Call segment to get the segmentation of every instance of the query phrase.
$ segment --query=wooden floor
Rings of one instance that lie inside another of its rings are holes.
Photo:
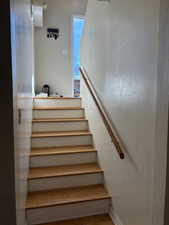
[[[62,132],[58,131],[56,133],[56,131],[54,132],[33,132],[32,134],[32,138],[43,138],[47,137],[45,138],[50,137],[59,137],[74,136],[85,136],[92,135],[90,131],[60,131]]]
[[[30,209],[47,207],[59,205],[69,204],[95,200],[107,199],[111,198],[110,196],[105,189],[103,185],[93,185],[91,186],[86,186],[71,188],[66,188],[51,190],[39,191],[33,192],[29,192],[27,201],[26,206],[27,209]]]
[[[55,155],[66,154],[81,153],[92,152],[96,152],[96,151],[92,145],[83,145],[79,146],[70,146],[64,147],[66,146],[62,147],[53,147],[37,148],[33,148],[30,154],[30,156],[36,156]]]
[[[85,217],[77,219],[62,221],[50,223],[44,224],[40,224],[43,225],[114,225],[109,216],[109,215],[105,214],[107,215],[101,215]]]
[[[53,177],[68,176],[75,175],[88,174],[99,173],[103,172],[99,166],[98,167],[97,163],[90,163],[86,164],[77,164],[73,165],[57,166],[44,167],[34,168],[30,168],[29,173],[28,179],[32,179],[47,178]]]

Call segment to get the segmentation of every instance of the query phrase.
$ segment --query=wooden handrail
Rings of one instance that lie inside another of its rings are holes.
[[[80,71],[83,79],[86,85],[92,96],[94,101],[97,106],[98,109],[100,113],[104,123],[110,136],[112,141],[114,144],[118,154],[120,158],[120,159],[124,159],[125,157],[122,144],[121,143],[119,138],[118,137],[117,133],[113,127],[108,115],[105,110],[101,101],[98,96],[96,91],[84,67],[80,67]]]

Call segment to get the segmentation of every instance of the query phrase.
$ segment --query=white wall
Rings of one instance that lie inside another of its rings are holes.
[[[166,105],[167,94],[164,101],[161,105],[162,114],[155,110],[160,107],[157,102],[163,99],[157,99],[158,57],[158,39],[160,4],[160,0],[150,0],[146,1],[142,0],[112,0],[109,2],[101,2],[94,0],[89,0],[88,4],[86,18],[86,26],[83,40],[82,57],[82,64],[86,69],[109,115],[123,142],[126,149],[126,159],[122,162],[117,156],[113,144],[111,144],[103,125],[100,121],[97,111],[84,86],[82,84],[82,96],[84,99],[84,104],[87,108],[87,115],[90,121],[90,125],[95,137],[95,143],[99,153],[99,160],[105,172],[106,184],[112,196],[113,210],[124,225],[138,225],[163,224],[164,200],[165,174],[166,138],[167,128],[167,109]],[[158,220],[153,219],[157,211],[153,209],[153,200],[155,196],[157,200],[155,204],[160,203],[160,209],[158,206]],[[157,143],[157,139],[160,139],[158,130],[160,126],[163,133],[162,150]],[[160,117],[162,122],[160,125],[156,123],[156,115]],[[164,176],[161,180],[162,184],[155,174],[158,170],[158,176]],[[158,183],[158,189],[154,188]]]
[[[71,31],[72,25],[72,15],[77,14],[84,15],[86,7],[86,0],[50,0],[46,1],[47,5],[47,8],[44,12],[44,25],[43,29],[39,28],[35,28],[35,60],[36,64],[35,71],[36,69],[35,83],[37,91],[41,91],[42,87],[45,83],[49,84],[52,92],[57,92],[65,96],[72,96],[72,63],[71,59],[72,53],[71,45],[72,41],[72,35]],[[46,31],[47,28],[60,28],[60,36],[58,40],[48,39],[46,36],[47,32]]]
[[[31,15],[31,0],[12,0],[11,3],[11,20],[12,42],[12,64],[13,94],[13,100],[14,122],[14,138],[15,150],[12,151],[15,153],[15,175],[16,197],[16,209],[17,225],[26,225],[25,210],[25,203],[27,196],[27,180],[29,165],[29,154],[31,146],[31,141],[32,109],[32,80],[34,75],[33,64],[33,21]],[[21,110],[21,123],[19,123],[19,110]]]

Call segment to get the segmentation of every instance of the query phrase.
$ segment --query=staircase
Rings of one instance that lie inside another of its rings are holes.
[[[30,155],[30,167],[28,179],[28,194],[26,206],[26,210],[28,225],[36,225],[40,224],[45,225],[113,225],[113,224],[108,214],[110,205],[110,196],[104,186],[103,172],[97,162],[97,152],[93,145],[92,138],[92,134],[89,130],[87,121],[84,110],[81,106],[81,98],[57,98],[51,97],[49,98],[34,98],[34,102],[32,128],[32,149]]]

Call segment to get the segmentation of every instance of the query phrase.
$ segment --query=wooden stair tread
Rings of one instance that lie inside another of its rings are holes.
[[[70,188],[66,188],[51,190],[50,190],[31,192],[28,194],[28,198],[26,204],[26,208],[29,209],[41,208],[67,204],[77,203],[95,200],[107,199],[111,198],[110,196],[105,189],[103,185],[92,185],[90,186],[86,186]]]
[[[87,119],[83,118],[39,118],[37,119],[33,119],[32,121],[33,123],[48,122],[78,122],[89,121]]]
[[[104,215],[99,215],[84,217],[76,219],[67,220],[54,222],[50,223],[40,224],[41,225],[114,225],[114,224],[111,219],[109,215],[107,214],[102,214]]]
[[[79,153],[96,152],[96,151],[92,145],[86,145],[81,146],[71,146],[55,147],[38,148],[33,148],[30,154],[30,156],[42,156],[53,155],[68,154]]]
[[[80,107],[34,107],[33,110],[84,110],[84,108]]]
[[[53,177],[68,176],[75,175],[88,174],[99,173],[103,172],[100,168],[96,163],[90,163],[86,164],[80,164],[72,165],[56,166],[44,167],[32,168],[30,169],[28,179],[33,179],[48,178]]]
[[[59,137],[74,136],[85,136],[92,135],[91,132],[86,130],[87,131],[59,131],[43,132],[33,132],[32,134],[32,138],[40,138],[55,137]]]

